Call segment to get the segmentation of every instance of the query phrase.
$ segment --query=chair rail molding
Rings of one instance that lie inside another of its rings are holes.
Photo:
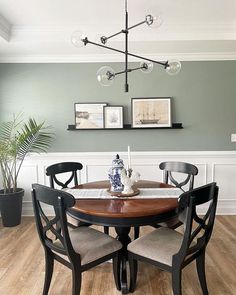
[[[236,175],[236,151],[172,151],[164,152],[159,151],[145,152],[135,151],[131,153],[131,165],[133,169],[141,174],[141,178],[150,180],[163,181],[163,174],[159,167],[160,162],[167,161],[180,161],[192,163],[198,167],[199,173],[195,178],[194,187],[200,186],[213,181],[216,181],[219,187],[219,198],[217,214],[236,214],[236,187],[232,180],[232,175]],[[33,211],[31,197],[31,183],[38,183],[49,186],[49,179],[45,173],[46,167],[58,162],[71,161],[77,161],[82,163],[84,168],[80,172],[77,179],[82,183],[108,179],[108,171],[115,156],[118,153],[126,165],[128,161],[128,157],[127,152],[121,151],[115,151],[113,152],[92,152],[60,153],[32,154],[26,158],[19,177],[18,186],[25,188],[25,194],[23,202],[23,215],[33,215]]]

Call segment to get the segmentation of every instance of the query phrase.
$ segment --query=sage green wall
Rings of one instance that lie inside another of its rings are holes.
[[[97,151],[125,151],[130,144],[132,150],[141,151],[152,151],[210,150],[235,150],[236,144],[230,142],[230,133],[236,133],[236,61],[183,62],[181,74],[172,77],[166,74],[162,67],[156,66],[153,72],[148,75],[137,72],[129,74],[130,93],[123,93],[124,77],[118,77],[114,85],[110,87],[101,87],[96,80],[96,71],[102,64],[97,63],[86,64],[0,64],[0,120],[9,119],[13,113],[24,112],[26,117],[31,116],[46,122],[54,127],[56,138],[51,151],[58,152]],[[173,122],[182,122],[185,129],[179,130],[121,130],[67,131],[67,124],[74,124],[74,102],[107,102],[112,105],[121,105],[125,107],[124,117],[125,123],[130,123],[130,115],[131,97],[172,97]],[[111,65],[118,70],[123,67],[123,64],[116,63]]]

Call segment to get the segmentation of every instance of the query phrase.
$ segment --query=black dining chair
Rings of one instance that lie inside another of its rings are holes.
[[[164,183],[169,184],[167,183],[171,184],[180,189],[184,192],[190,190],[194,189],[194,178],[198,173],[198,168],[194,165],[189,163],[183,162],[175,162],[170,161],[168,162],[164,162],[160,163],[159,168],[164,171]],[[166,226],[174,229],[182,225],[182,221],[181,223],[176,216],[174,218],[164,223],[157,224],[157,227],[162,226]],[[181,180],[177,180],[177,175],[180,176]],[[173,175],[173,173],[176,173],[176,176]],[[155,224],[154,227],[156,227]]]
[[[194,185],[194,178],[198,173],[198,169],[195,165],[191,164],[190,163],[169,161],[170,162],[164,162],[160,163],[159,168],[164,171],[164,181],[167,185],[168,183],[172,184],[178,188],[180,188],[184,193],[186,190],[190,190],[193,189]],[[185,174],[185,179],[177,180],[173,173],[181,174],[181,175]],[[188,188],[186,189],[183,187],[188,184]]]
[[[212,233],[215,217],[218,195],[218,187],[214,182],[181,194],[178,207],[180,221],[184,223],[184,233],[182,234],[170,228],[161,227],[135,240],[128,245],[128,251],[131,273],[131,279],[130,292],[134,291],[136,285],[137,273],[137,261],[142,261],[150,263],[162,269],[170,272],[172,276],[172,287],[174,295],[181,295],[181,272],[184,267],[194,260],[196,260],[197,270],[198,275],[203,294],[207,295],[208,293],[205,271],[205,256],[206,248]],[[207,209],[205,214],[200,216],[197,213],[197,207],[203,204],[206,205]]]
[[[81,163],[77,162],[60,162],[62,163],[57,163],[47,167],[46,170],[46,175],[49,176],[50,184],[51,188],[55,188],[55,183],[63,189],[68,188],[68,185],[77,186],[78,184],[78,178],[77,171],[78,171],[82,170],[83,166]],[[80,221],[72,216],[72,215],[68,213],[67,220],[68,218],[68,224],[73,227],[84,226],[90,226],[91,224]],[[66,173],[71,173],[67,179],[67,180],[63,182],[63,181],[58,179],[58,174],[63,174]],[[108,226],[104,226],[104,232],[109,235],[109,228]]]
[[[75,200],[73,196],[63,191],[51,188],[38,184],[32,184],[32,197],[37,229],[39,237],[44,249],[45,257],[45,277],[43,291],[43,295],[47,295],[49,290],[50,284],[52,278],[54,265],[54,259],[71,269],[72,273],[72,295],[76,295],[80,294],[81,284],[81,273],[112,258],[115,266],[117,263],[119,250],[122,248],[122,244],[114,238],[101,232],[89,227],[79,227],[69,231],[68,231],[66,210],[75,205]],[[42,205],[46,204],[52,207],[54,211],[54,216],[50,217],[45,213]],[[117,276],[118,271],[114,271],[114,276],[116,284],[119,284],[119,280]]]
[[[48,166],[46,169],[46,175],[49,176],[50,184],[51,187],[54,188],[56,183],[61,188],[68,188],[68,185],[72,183],[73,181],[73,186],[77,186],[78,184],[78,178],[77,171],[78,171],[82,170],[83,166],[81,163],[77,162],[60,162],[62,163],[58,163]],[[59,180],[57,176],[58,174],[62,174],[63,173],[72,173],[66,181]]]
[[[160,163],[159,168],[164,171],[164,183],[169,184],[171,184],[178,188],[179,188],[184,192],[187,190],[192,190],[194,186],[194,178],[198,173],[198,169],[195,165],[188,163],[182,162],[166,161],[168,162],[164,162]],[[176,228],[183,224],[179,221],[177,217],[175,217],[163,223],[161,223],[152,225],[153,227],[158,228],[161,226],[163,226],[171,228]],[[140,231],[139,227],[135,227],[134,230],[134,237],[136,240],[139,236],[139,231]],[[181,180],[177,180],[176,176],[180,176]],[[187,189],[182,187],[186,186],[187,185],[188,185]],[[175,177],[172,173],[176,173]]]
[[[72,186],[77,186],[78,184],[78,176],[77,171],[78,171],[82,170],[83,166],[81,163],[77,162],[59,162],[61,163],[56,163],[47,167],[46,170],[46,175],[49,176],[50,186],[51,188],[55,188],[56,185],[60,187],[62,189],[68,188],[69,183]],[[73,227],[77,227],[83,225],[89,226],[90,225],[80,221],[72,216],[68,215],[67,217],[68,221],[68,224]],[[66,174],[64,173],[69,173],[69,175],[65,181],[59,180],[58,174]]]

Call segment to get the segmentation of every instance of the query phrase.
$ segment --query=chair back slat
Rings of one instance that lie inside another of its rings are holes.
[[[61,187],[62,188],[67,188],[70,183],[74,180],[74,186],[78,185],[78,180],[77,171],[82,169],[83,167],[83,165],[81,163],[77,162],[60,162],[62,163],[57,163],[47,167],[46,170],[46,175],[49,176],[50,180],[50,185],[53,189],[55,187],[55,183]],[[67,173],[67,172],[71,172],[71,174],[69,178],[64,182],[60,181],[57,177],[56,175],[58,174]]]
[[[55,175],[50,175],[50,179],[51,179],[50,183],[51,187],[52,187],[56,186],[54,184],[54,182],[62,188],[67,188],[69,183],[73,180],[73,178],[77,175],[76,172],[73,171],[71,174],[71,175],[67,181],[63,183],[64,182],[59,181]],[[74,179],[74,185],[78,185],[78,181],[75,181]]]
[[[193,184],[193,176],[189,174],[187,176],[185,180],[181,182],[177,182],[173,176],[172,177],[172,172],[170,171],[168,175],[169,175],[169,178],[172,183],[177,187],[181,189],[183,191],[185,191],[181,188],[185,185],[190,181],[190,177],[192,180],[192,185],[189,186],[192,186]]]
[[[169,183],[169,181],[177,187],[184,191],[183,187],[187,184],[189,183],[189,190],[193,189],[194,183],[194,176],[198,174],[198,168],[194,165],[189,163],[181,162],[176,162],[171,161],[167,162],[164,162],[160,163],[159,168],[164,171],[164,181],[165,183]],[[187,174],[186,178],[182,181],[179,181],[174,177],[173,172],[181,173],[183,174]]]
[[[32,184],[32,197],[37,229],[41,242],[43,246],[60,253],[70,256],[70,253],[73,253],[73,248],[70,239],[67,226],[66,210],[71,207],[75,204],[75,200],[73,196],[65,192],[47,187],[39,184]],[[54,210],[55,216],[51,218],[49,218],[42,207],[43,204],[47,205],[52,206]],[[55,246],[54,241],[58,239],[61,243],[61,247]]]
[[[179,197],[179,216],[180,220],[184,223],[184,236],[182,245],[180,250],[177,255],[183,259],[187,256],[195,254],[200,251],[201,251],[206,247],[211,235],[214,223],[217,203],[218,197],[218,187],[215,182],[208,184],[203,186],[184,193]],[[199,217],[197,213],[197,207],[204,204],[208,206],[206,212],[203,216]]]

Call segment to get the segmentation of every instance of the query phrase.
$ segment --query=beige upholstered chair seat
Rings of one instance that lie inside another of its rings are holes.
[[[179,295],[183,294],[181,281],[182,273],[182,269],[195,260],[197,269],[197,272],[203,295],[209,295],[205,273],[205,254],[207,245],[210,239],[214,223],[218,197],[218,186],[213,182],[184,193],[179,197],[178,204],[178,217],[183,223],[183,234],[172,229],[161,227],[135,240],[128,245],[128,253],[130,268],[130,285],[129,292],[134,292],[136,286],[138,265],[138,261],[145,261],[171,273],[173,295]],[[198,215],[198,207],[204,204],[206,208],[205,214]]]
[[[178,252],[182,243],[183,238],[182,234],[174,230],[167,228],[159,228],[146,235],[139,238],[134,241],[128,245],[128,250],[136,254],[170,266],[172,265],[172,256]]]
[[[68,224],[74,226],[74,227],[78,227],[80,225],[80,221],[77,219],[76,219],[68,214],[67,215],[67,220]]]
[[[178,218],[179,217],[175,217],[171,219],[170,219],[167,221],[166,222],[158,223],[159,226],[165,227],[172,228],[172,229],[177,227],[176,225],[180,226],[181,224],[181,223]]]
[[[79,227],[79,228],[69,231],[71,242],[75,252],[80,254],[81,258],[81,266],[91,262],[96,260],[122,248],[122,244],[114,238],[111,237],[97,230],[87,227]],[[53,243],[58,247],[62,247],[61,242],[58,240]]]

